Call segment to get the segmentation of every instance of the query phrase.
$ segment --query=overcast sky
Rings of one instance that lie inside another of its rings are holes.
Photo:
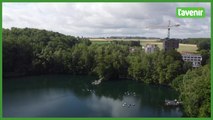
[[[156,37],[165,38],[167,35],[167,31],[166,27],[168,23],[170,19],[172,24],[179,24],[182,26],[175,28],[171,28],[171,37],[174,38],[202,37],[210,37],[210,3],[3,3],[3,28],[8,28],[15,27],[24,28],[26,27],[44,29],[54,31],[69,35],[78,36],[90,37],[111,36],[133,36]],[[206,11],[206,17],[197,19],[190,19],[176,18],[176,7],[190,7],[188,6],[199,7],[204,7]],[[161,26],[165,26],[165,28],[157,29],[152,28],[154,27],[158,27]]]

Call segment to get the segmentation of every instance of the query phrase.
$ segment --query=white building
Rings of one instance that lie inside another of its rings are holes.
[[[200,67],[201,66],[202,56],[199,54],[187,53],[183,53],[181,54],[182,56],[183,61],[193,62],[192,63],[192,67]]]
[[[145,52],[149,54],[150,53],[154,53],[158,48],[159,47],[155,44],[147,44],[145,47]]]

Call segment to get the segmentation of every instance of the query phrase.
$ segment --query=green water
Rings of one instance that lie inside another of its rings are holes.
[[[173,99],[178,98],[178,94],[172,89],[164,86],[148,85],[138,82],[131,80],[119,80],[102,82],[101,84],[97,86],[91,85],[91,82],[97,79],[97,78],[90,76],[82,76],[60,75],[48,75],[44,76],[35,76],[18,78],[8,79],[3,79],[3,116],[6,117],[181,117],[183,113],[181,108],[177,107],[172,107],[164,106],[164,99]]]

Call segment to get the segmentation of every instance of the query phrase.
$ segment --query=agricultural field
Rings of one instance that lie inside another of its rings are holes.
[[[179,44],[179,49],[176,49],[180,52],[195,52],[196,54],[198,47],[197,49],[197,45],[193,44]]]
[[[196,51],[197,49],[197,45],[193,44],[179,44],[179,49],[178,47],[177,51],[182,52],[196,52],[194,53],[198,52]],[[150,40],[152,41],[148,40],[142,40],[141,43],[142,46],[146,46],[146,44],[155,44],[161,49],[163,49],[163,45],[162,41],[156,40],[157,41]]]
[[[163,44],[162,41],[161,41],[158,39],[131,39],[132,40],[134,41],[138,41],[139,40],[142,46],[146,46],[148,44],[155,44],[161,49],[163,48]],[[193,44],[179,44],[179,49],[178,47],[177,51],[182,52],[198,52],[196,51],[197,49],[197,45]],[[90,39],[91,40],[93,44],[109,44],[110,42],[111,41],[116,40],[120,41],[121,40],[126,41],[130,41],[130,40],[130,39]]]

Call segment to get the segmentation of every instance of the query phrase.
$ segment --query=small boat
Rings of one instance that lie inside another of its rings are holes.
[[[103,78],[102,78],[98,80],[96,80],[90,84],[94,85],[98,85],[102,82]]]
[[[121,105],[124,107],[128,104],[125,102]]]
[[[177,99],[173,100],[165,100],[165,105],[168,106],[178,106],[182,105],[182,102],[177,100]]]

